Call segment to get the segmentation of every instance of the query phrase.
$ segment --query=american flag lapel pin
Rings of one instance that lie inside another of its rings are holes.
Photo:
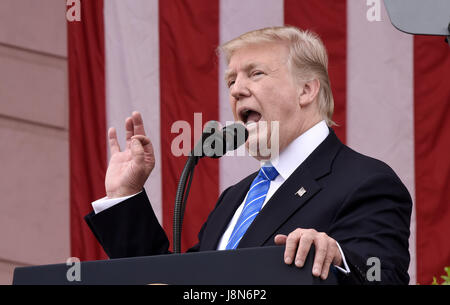
[[[300,197],[302,197],[306,192],[305,188],[303,187],[302,187],[295,193]]]

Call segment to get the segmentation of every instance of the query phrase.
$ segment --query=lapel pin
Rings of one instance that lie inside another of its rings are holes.
[[[295,193],[300,197],[302,197],[306,192],[305,188],[303,187],[302,187]]]

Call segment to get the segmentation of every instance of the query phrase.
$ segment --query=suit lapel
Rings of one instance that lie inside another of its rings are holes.
[[[330,172],[332,163],[336,155],[343,145],[337,138],[333,131],[330,128],[330,135],[318,147],[294,172],[280,187],[262,209],[248,229],[239,244],[238,248],[262,246],[286,221],[289,217],[295,213],[311,200],[321,189],[318,180]],[[305,191],[301,196],[296,193],[302,188]]]
[[[306,168],[303,171],[299,171],[294,174],[282,185],[265,205],[246,232],[239,244],[239,248],[245,247],[262,246],[272,234],[293,214],[303,206],[320,191],[321,187],[312,177]],[[301,197],[295,193],[302,188],[307,191]]]

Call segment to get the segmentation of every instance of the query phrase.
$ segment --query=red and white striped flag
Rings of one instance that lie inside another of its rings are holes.
[[[194,127],[194,113],[202,113],[202,124],[210,120],[232,121],[228,99],[228,91],[223,80],[225,64],[223,59],[217,59],[215,49],[220,44],[252,29],[286,24],[313,30],[321,36],[328,50],[330,59],[329,71],[335,100],[334,121],[340,125],[334,129],[342,141],[359,152],[385,161],[396,171],[411,193],[414,203],[410,243],[411,260],[410,273],[412,283],[430,284],[433,275],[441,274],[444,266],[450,265],[450,157],[450,120],[446,120],[450,112],[450,51],[443,38],[410,36],[394,29],[381,5],[381,21],[369,22],[367,15],[370,8],[365,1],[327,0],[171,0],[98,0],[81,2],[81,22],[69,22],[70,139],[71,185],[71,254],[84,260],[100,259],[106,257],[82,218],[91,210],[91,202],[105,195],[104,179],[107,163],[106,129],[114,125],[123,139],[125,118],[135,109],[141,112],[156,153],[156,166],[145,186],[156,214],[171,240],[173,209],[177,181],[185,162],[185,157],[175,157],[171,152],[171,142],[178,134],[170,132],[173,122],[184,120]],[[182,243],[184,250],[196,243],[196,235],[223,189],[258,169],[259,163],[249,157],[225,158],[218,160],[202,160],[196,171],[185,215]]]

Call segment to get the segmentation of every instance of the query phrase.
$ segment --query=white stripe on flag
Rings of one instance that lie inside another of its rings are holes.
[[[126,118],[134,110],[141,111],[147,134],[152,141],[156,159],[156,165],[145,186],[156,215],[161,223],[162,215],[160,137],[160,108],[159,53],[158,0],[106,0],[104,4],[106,79],[106,97],[107,125],[116,127],[122,150],[125,146],[125,132],[124,123]]]
[[[414,170],[413,87],[413,41],[412,36],[401,33],[392,26],[385,10],[382,10],[382,20],[378,22],[369,22],[366,18],[368,7],[364,1],[360,2],[355,1],[347,7],[348,13],[347,95],[347,141],[349,146],[362,153],[384,161],[391,166],[405,184],[413,197],[413,202],[415,193]],[[413,209],[410,244],[411,262],[410,269],[411,283],[416,283],[415,252],[415,214]]]
[[[220,2],[220,44],[224,43],[248,31],[270,26],[279,26],[284,24],[283,1],[275,0],[225,0]],[[220,193],[229,186],[236,183],[251,173],[258,170],[261,165],[253,157],[235,157],[225,156],[220,159],[219,173],[220,173],[219,179]],[[230,109],[228,88],[226,86],[223,78],[226,67],[225,61],[222,57],[220,61],[219,78],[219,89],[220,99],[219,120],[223,123],[229,122],[234,120]],[[243,145],[237,151],[245,150]]]

